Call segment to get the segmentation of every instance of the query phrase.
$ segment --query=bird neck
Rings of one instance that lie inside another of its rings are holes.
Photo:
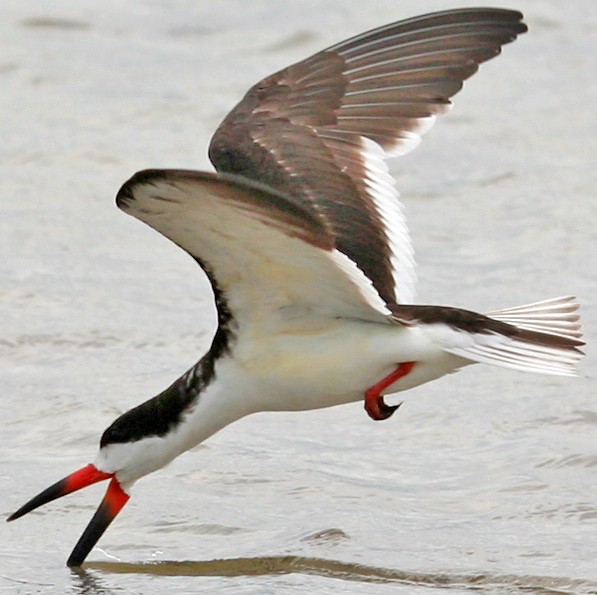
[[[229,347],[232,335],[224,328],[220,327],[216,333],[209,352],[195,365],[160,394],[121,415],[104,433],[100,442],[100,451],[95,463],[97,468],[109,473],[116,472],[118,480],[123,484],[131,485],[139,478],[164,466],[182,453],[203,441],[225,426],[250,412],[243,409],[241,400],[232,399],[232,404],[228,403],[231,392],[222,378],[226,378],[225,367],[230,364]]]
[[[229,352],[232,334],[227,326],[219,326],[215,334],[210,350],[196,364],[161,393],[123,414],[108,427],[101,438],[100,448],[112,443],[132,442],[153,436],[162,438],[174,430],[197,405],[206,389],[216,379],[216,363]]]
[[[218,326],[209,351],[192,367],[161,393],[120,416],[106,429],[100,441],[100,450],[97,461],[99,469],[111,472],[118,470],[119,481],[129,483],[164,466],[178,455],[203,441],[223,427],[250,412],[236,396],[237,390],[230,390],[229,382],[230,372],[225,370],[226,366],[233,367],[231,353],[232,347],[236,339],[236,324],[223,294],[209,276],[212,283],[218,314]],[[123,459],[129,462],[123,465]]]

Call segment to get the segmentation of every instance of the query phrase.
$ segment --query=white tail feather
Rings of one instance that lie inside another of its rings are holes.
[[[577,312],[579,306],[574,297],[561,297],[522,306],[506,309],[486,314],[490,318],[513,325],[522,330],[537,334],[509,336],[495,332],[485,333],[467,333],[453,329],[459,336],[457,342],[452,335],[450,345],[445,345],[446,351],[473,361],[530,372],[566,376],[577,376],[575,365],[581,358],[583,354],[578,347],[584,344],[581,339],[582,333]]]
[[[577,340],[583,337],[578,312],[579,306],[575,297],[565,296],[516,307],[504,309],[485,314],[489,317],[518,327],[518,328],[530,330]]]

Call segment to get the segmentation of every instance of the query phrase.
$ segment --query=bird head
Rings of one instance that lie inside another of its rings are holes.
[[[99,539],[129,499],[131,486],[137,479],[160,468],[170,461],[177,453],[171,451],[167,440],[157,435],[139,435],[139,423],[134,423],[137,416],[133,409],[120,417],[105,431],[101,438],[99,451],[94,461],[57,482],[44,490],[25,504],[6,519],[12,521],[51,501],[101,481],[109,480],[108,488],[104,497],[97,510],[75,546],[67,562],[68,567],[76,567],[80,566]]]

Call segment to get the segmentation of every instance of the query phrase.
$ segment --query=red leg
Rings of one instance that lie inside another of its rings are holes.
[[[386,377],[365,392],[365,408],[370,417],[375,420],[384,420],[389,418],[400,405],[389,406],[384,402],[382,392],[398,380],[411,372],[416,362],[405,362],[399,364],[395,370]]]

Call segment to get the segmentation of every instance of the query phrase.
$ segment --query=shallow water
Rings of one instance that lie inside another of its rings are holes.
[[[542,377],[477,366],[408,393],[400,411],[386,423],[372,423],[358,404],[314,412],[261,414],[238,422],[135,487],[133,498],[94,550],[84,571],[72,572],[63,564],[103,493],[99,485],[43,508],[14,523],[0,525],[0,593],[208,593],[471,593],[597,593],[597,409],[595,398],[596,247],[595,204],[597,137],[597,12],[593,0],[578,0],[565,6],[556,0],[519,1],[531,31],[479,71],[457,98],[454,110],[431,131],[417,151],[391,164],[405,203],[419,263],[420,301],[488,310],[570,293],[580,297],[589,346],[577,380]],[[206,147],[216,125],[250,85],[271,72],[354,33],[413,14],[449,7],[444,1],[376,0],[366,6],[341,0],[269,2],[133,0],[127,3],[65,0],[43,6],[32,0],[4,0],[0,6],[0,252],[0,397],[5,414],[0,425],[1,509],[5,517],[40,489],[93,459],[101,431],[121,412],[160,391],[199,357],[213,330],[213,307],[205,281],[189,258],[151,230],[118,212],[111,197],[135,170],[150,167],[207,168]]]

